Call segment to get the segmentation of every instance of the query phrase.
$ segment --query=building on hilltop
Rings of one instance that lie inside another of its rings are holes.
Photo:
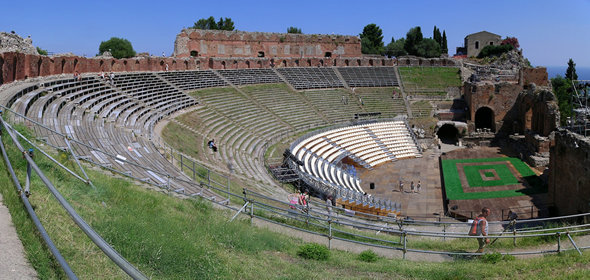
[[[358,36],[303,34],[279,33],[249,32],[239,31],[207,30],[184,28],[176,37],[173,56],[180,57],[235,57],[239,58],[252,57],[275,57],[290,58],[313,57],[361,57],[361,41]]]
[[[500,35],[494,34],[490,32],[484,31],[479,32],[467,35],[464,40],[464,47],[456,47],[456,53],[459,54],[467,55],[467,57],[473,57],[471,56],[477,57],[483,48],[487,45],[499,45],[502,41]]]

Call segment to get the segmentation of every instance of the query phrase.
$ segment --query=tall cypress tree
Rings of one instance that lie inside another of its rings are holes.
[[[572,59],[570,58],[568,62],[568,67],[566,71],[565,76],[566,78],[572,81],[578,79],[578,75],[577,75],[575,67],[576,65]]]
[[[441,48],[442,53],[447,54],[448,54],[448,50],[447,39],[445,30],[443,30],[443,33],[441,41],[442,41]]]

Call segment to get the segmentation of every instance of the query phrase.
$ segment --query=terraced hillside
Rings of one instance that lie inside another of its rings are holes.
[[[202,101],[203,106],[187,115],[176,118],[181,122],[196,130],[201,136],[202,141],[198,140],[204,147],[209,139],[214,139],[220,149],[218,154],[213,153],[207,147],[204,153],[209,155],[210,160],[219,165],[232,165],[236,172],[264,183],[274,185],[262,164],[263,158],[262,154],[265,142],[281,134],[295,129],[286,123],[251,99],[247,96],[233,88],[224,87],[197,91],[190,94]]]
[[[314,107],[328,118],[331,122],[338,122],[351,119],[355,113],[363,112],[356,98],[350,93],[352,92],[342,89],[327,89],[325,90],[313,90],[303,91],[302,95],[310,101],[312,106]]]
[[[393,88],[390,87],[386,88],[355,88],[355,93],[357,97],[360,97],[362,103],[364,103],[363,109],[369,112],[381,112],[383,117],[394,117],[400,114],[404,115],[407,114],[407,110],[404,101],[401,97],[399,88]],[[396,99],[392,98],[394,89],[396,92]]]

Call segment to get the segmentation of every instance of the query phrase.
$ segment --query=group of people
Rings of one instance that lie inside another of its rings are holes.
[[[113,84],[115,76],[115,74],[111,71],[110,70],[110,74],[107,75],[106,76],[104,71],[101,71],[98,75],[98,76],[101,80],[110,81],[111,84]],[[78,72],[80,71],[75,71],[74,76],[73,76],[75,81],[82,81],[82,75]]]
[[[421,186],[421,181],[418,181],[417,185],[414,185],[414,183],[412,180],[410,187],[411,194],[412,193],[416,193],[420,194],[421,192],[422,187]],[[399,191],[400,193],[404,193],[404,181],[402,180],[400,180],[399,187]]]
[[[304,190],[304,192],[296,195],[290,195],[290,203],[294,205],[296,203],[300,206],[304,206],[303,210],[307,212],[306,206],[308,206],[309,198],[310,200],[310,195],[308,190]],[[326,209],[330,218],[333,214],[333,195],[328,195],[326,198]],[[291,206],[291,208],[295,208],[295,206]]]
[[[112,71],[111,71],[109,75],[105,75],[104,71],[101,71],[99,75],[98,75],[100,79],[107,81],[108,81],[112,84],[114,83],[115,75]]]

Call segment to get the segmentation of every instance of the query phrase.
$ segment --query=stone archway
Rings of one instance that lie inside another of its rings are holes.
[[[444,124],[437,130],[436,135],[438,136],[442,143],[448,144],[452,144],[453,145],[458,142],[459,136],[459,130],[454,125],[450,124]]]
[[[251,68],[250,63],[250,61],[246,61],[245,64],[246,64],[246,68]]]
[[[43,59],[41,58],[39,58],[37,62],[37,76],[42,76],[42,69]],[[1,71],[2,66],[0,62],[0,73],[1,73],[2,69]],[[1,74],[0,75],[0,84],[2,84],[1,79],[2,79]],[[1,61],[1,57],[0,59]]]
[[[226,63],[227,62],[223,61],[221,63],[221,69],[226,69]]]
[[[495,132],[495,115],[492,109],[488,107],[481,107],[476,111],[475,116],[475,127],[476,129],[481,128],[487,128],[491,129],[492,132]]]

